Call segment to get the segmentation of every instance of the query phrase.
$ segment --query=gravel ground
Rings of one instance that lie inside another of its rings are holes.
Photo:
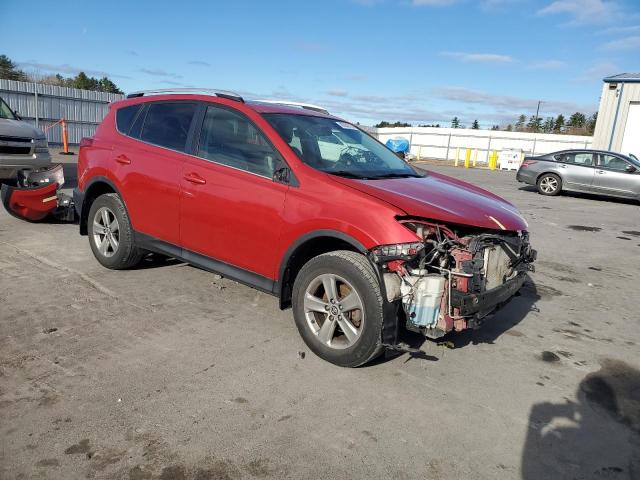
[[[273,297],[172,260],[154,257],[135,270],[120,272],[105,270],[93,259],[86,237],[80,237],[74,224],[29,224],[0,211],[0,478],[195,479],[288,478],[473,479],[640,478],[640,326],[637,302],[640,277],[640,205],[588,196],[543,197],[516,183],[514,173],[429,166],[433,170],[458,177],[489,189],[518,205],[529,222],[533,245],[540,252],[536,271],[520,295],[479,331],[450,335],[445,342],[419,341],[424,354],[383,359],[362,369],[342,369],[322,361],[307,351],[296,330],[289,311],[280,312]],[[74,183],[73,158],[66,158],[69,186]]]

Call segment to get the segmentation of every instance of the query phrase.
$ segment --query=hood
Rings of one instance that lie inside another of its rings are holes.
[[[476,186],[444,175],[428,172],[425,177],[371,180],[355,180],[334,176],[337,181],[387,202],[404,211],[407,215],[462,225],[498,230],[519,231],[527,229],[527,223],[515,206],[498,196]]]
[[[41,130],[37,129],[24,121],[9,119],[0,119],[0,136],[20,137],[31,138],[43,138],[44,134]]]

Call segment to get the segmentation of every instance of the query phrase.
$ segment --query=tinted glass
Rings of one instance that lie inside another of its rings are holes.
[[[366,178],[370,179],[383,178],[423,176],[379,142],[349,123],[330,118],[290,114],[263,114],[264,118],[274,127],[283,139],[303,162],[315,169],[336,175],[354,178]]]
[[[12,111],[9,107],[4,101],[4,100],[0,98],[0,118],[5,119],[16,119],[16,118]]]
[[[564,154],[562,159],[560,161],[567,163],[585,166],[591,166],[594,164],[593,159],[593,153],[577,152],[574,153],[570,153]]]
[[[196,103],[184,103],[180,102],[172,103],[153,103],[149,107],[144,124],[141,136],[142,140],[156,145],[180,151],[185,150],[190,125],[196,109]]]
[[[600,154],[599,157],[599,166],[613,170],[624,171],[629,164],[624,160],[616,156],[612,155]]]
[[[116,122],[117,128],[122,134],[128,135],[132,124],[135,119],[136,115],[140,110],[143,104],[138,104],[118,109],[116,113]]]
[[[140,112],[135,119],[133,125],[132,125],[128,134],[131,137],[138,139],[140,138],[142,127],[144,124],[145,119],[148,108],[148,104],[144,104]]]
[[[280,157],[265,138],[246,117],[223,108],[208,106],[204,120],[198,146],[198,155],[209,160],[260,175],[272,178],[274,170],[281,161]]]

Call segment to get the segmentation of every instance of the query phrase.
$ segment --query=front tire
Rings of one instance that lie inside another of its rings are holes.
[[[339,366],[350,367],[360,366],[372,360],[382,352],[381,335],[383,320],[383,301],[379,283],[371,264],[363,255],[350,251],[336,251],[317,256],[305,264],[296,277],[292,294],[292,303],[294,318],[301,336],[309,348],[321,358]]]
[[[138,264],[145,253],[135,245],[131,224],[124,204],[117,193],[103,194],[92,203],[88,217],[88,230],[89,242],[93,253],[98,262],[107,268],[117,270],[131,268]]]
[[[562,181],[558,175],[550,173],[545,173],[539,177],[536,185],[539,193],[543,195],[550,196],[555,196],[560,194],[562,190]]]

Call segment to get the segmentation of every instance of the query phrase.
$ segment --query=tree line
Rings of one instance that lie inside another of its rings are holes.
[[[52,75],[41,75],[34,73],[28,73],[18,68],[18,65],[5,55],[0,55],[0,78],[45,84],[61,86],[94,91],[121,94],[123,93],[114,82],[105,76],[101,78],[90,77],[83,72],[79,72],[75,77],[64,77],[60,74]]]
[[[539,116],[533,115],[528,118],[523,113],[518,117],[515,122],[507,124],[506,126],[492,125],[489,129],[496,130],[522,132],[532,132],[577,135],[593,135],[595,128],[598,112],[588,116],[581,112],[575,112],[569,116],[568,121],[563,114],[553,117],[547,117],[544,119]],[[393,123],[385,121],[382,121],[375,125],[376,128],[401,127],[411,127],[412,125],[408,123],[398,121]],[[456,115],[451,122],[451,128],[467,128]],[[480,129],[479,121],[476,118],[471,125],[470,129]],[[417,125],[423,127],[440,127],[440,124],[425,125]]]

